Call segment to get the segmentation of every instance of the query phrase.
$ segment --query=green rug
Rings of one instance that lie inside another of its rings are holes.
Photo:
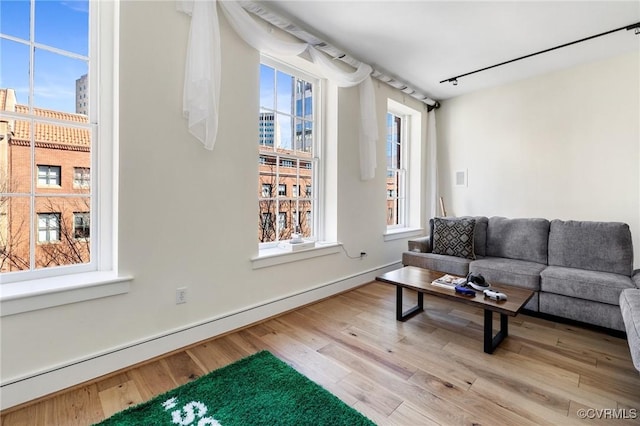
[[[235,426],[258,425],[342,425],[349,426],[375,424],[333,395],[266,351],[262,351],[222,368],[137,406],[121,411],[98,425],[183,425],[203,426],[208,425]]]

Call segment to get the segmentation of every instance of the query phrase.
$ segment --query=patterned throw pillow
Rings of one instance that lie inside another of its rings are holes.
[[[432,253],[436,254],[449,255],[469,259],[475,259],[474,246],[474,239],[475,219],[459,219],[433,218],[433,232]]]

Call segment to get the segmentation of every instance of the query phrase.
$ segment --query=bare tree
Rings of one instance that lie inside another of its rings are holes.
[[[5,272],[28,269],[30,264],[29,260],[28,221],[24,216],[14,217],[11,214],[11,198],[9,195],[15,188],[15,184],[8,179],[4,171],[0,171],[2,178],[0,182],[0,215],[0,271]]]
[[[276,240],[276,202],[275,191],[277,190],[276,173],[276,167],[275,162],[269,162],[262,168],[267,168],[269,172],[260,172],[259,177],[260,189],[260,197],[258,215],[258,236],[259,242],[268,242]],[[262,157],[269,161],[273,157]]]
[[[281,165],[279,171],[277,164],[279,157],[274,155],[266,154],[261,154],[261,164],[259,174],[260,196],[258,214],[258,242],[269,242],[279,240],[289,240],[298,226],[304,237],[311,237],[312,227],[309,222],[307,212],[312,211],[312,202],[310,190],[312,182],[311,173],[307,173],[300,165]],[[299,167],[295,172],[290,169]]]
[[[88,232],[88,228],[82,227],[79,228],[74,225],[75,215],[79,214],[88,216],[90,209],[90,200],[87,196],[78,199],[64,200],[64,202],[55,202],[53,198],[48,198],[44,209],[51,212],[60,212],[58,224],[58,235],[59,241],[52,242],[40,245],[36,253],[36,264],[40,267],[45,267],[76,264],[88,263],[90,259],[90,236]],[[71,200],[71,205],[65,204]],[[84,225],[89,226],[88,222]]]

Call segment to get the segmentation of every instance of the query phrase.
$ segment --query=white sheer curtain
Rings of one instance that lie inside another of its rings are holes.
[[[438,173],[437,168],[437,143],[436,120],[435,109],[427,113],[427,137],[428,151],[427,168],[428,172],[427,181],[427,195],[429,202],[429,217],[431,218],[439,216],[437,212],[438,204],[438,194],[437,190],[438,186],[437,177]]]
[[[372,80],[370,76],[373,68],[367,64],[361,63],[356,71],[348,73],[339,68],[327,57],[312,46],[309,46],[308,50],[315,64],[319,65],[326,77],[336,82],[339,87],[351,87],[359,84],[360,106],[360,133],[359,142],[361,179],[366,180],[373,179],[375,175],[376,161],[376,145],[378,138],[378,131],[375,107],[375,94]]]
[[[354,72],[345,72],[334,64],[330,59],[307,43],[284,41],[267,32],[235,1],[197,0],[178,0],[176,9],[191,16],[191,24],[185,69],[183,113],[188,119],[189,130],[208,149],[213,149],[217,137],[221,73],[220,60],[220,36],[216,5],[219,4],[227,20],[237,33],[250,45],[261,52],[278,56],[290,56],[299,55],[307,49],[314,63],[318,65],[325,77],[335,82],[340,87],[350,87],[359,85],[361,111],[360,142],[359,140],[361,178],[365,180],[372,179],[375,175],[378,132],[373,83],[370,76],[372,69],[369,65],[361,64]]]
[[[191,16],[191,22],[185,68],[185,77],[183,93],[183,114],[188,120],[188,127],[191,134],[201,141],[206,149],[212,150],[216,139],[218,122],[221,70],[220,38],[216,5],[212,2],[187,0],[177,2],[177,9]],[[213,21],[216,25],[210,25]]]

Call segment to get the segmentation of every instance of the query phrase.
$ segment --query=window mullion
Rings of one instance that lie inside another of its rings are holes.
[[[36,179],[35,172],[35,130],[36,124],[33,116],[29,119],[30,141],[30,147],[29,151],[30,159],[30,175],[29,218],[28,222],[29,248],[29,266],[30,270],[35,270],[35,252],[36,246],[37,228],[34,232],[36,222],[35,199],[35,183]],[[27,104],[29,115],[33,114],[34,86],[34,71],[35,49],[34,43],[35,37],[35,0],[31,0],[30,5],[29,45],[29,87]]]

